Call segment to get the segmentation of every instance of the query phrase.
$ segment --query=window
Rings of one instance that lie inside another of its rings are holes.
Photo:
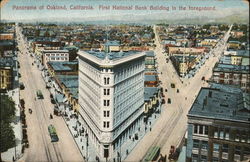
[[[213,146],[213,151],[215,151],[219,152],[219,147],[220,145],[216,143],[214,143]]]
[[[107,100],[107,105],[105,106],[109,106],[110,104],[110,100]]]
[[[110,95],[110,89],[104,89],[104,95]]]
[[[108,105],[107,104],[105,99],[104,102],[104,106]]]
[[[218,138],[218,128],[215,128],[214,131],[214,138]]]
[[[199,148],[199,140],[194,139],[193,142],[193,148]]]
[[[222,152],[224,152],[228,153],[228,148],[229,148],[228,144],[223,144],[222,147]]]
[[[107,78],[107,84],[109,84],[110,78]]]
[[[107,128],[109,128],[109,122],[107,122]]]
[[[196,123],[194,126],[194,133],[197,134],[198,132],[198,125]]]
[[[208,135],[208,126],[205,126],[205,135]]]
[[[203,134],[203,126],[200,125],[199,128],[199,134]]]
[[[208,147],[208,141],[202,141],[202,145],[201,148],[206,150]]]
[[[107,83],[107,80],[105,76],[104,78],[104,85],[108,84]]]
[[[106,122],[103,122],[103,127],[106,128]]]
[[[110,111],[104,111],[104,117],[109,117]]]
[[[104,89],[104,95],[106,95],[106,89]]]
[[[236,146],[235,149],[235,154],[236,154],[240,155],[241,153],[241,147],[240,146]]]
[[[110,89],[107,89],[107,95],[110,95]]]

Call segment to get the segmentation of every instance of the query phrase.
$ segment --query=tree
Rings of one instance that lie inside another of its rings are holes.
[[[14,147],[15,145],[15,137],[13,129],[11,125],[12,120],[15,114],[15,104],[13,100],[6,95],[4,94],[0,94],[0,106],[1,104],[0,113],[0,152],[0,161],[2,161],[1,157],[1,153],[6,151],[10,148]]]

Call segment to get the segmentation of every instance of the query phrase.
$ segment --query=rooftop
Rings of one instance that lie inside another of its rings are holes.
[[[154,51],[147,51],[146,53],[145,51],[146,57],[154,57],[155,55],[154,56]]]
[[[152,96],[153,98],[154,94],[156,94],[158,90],[158,88],[156,87],[145,87],[144,90],[144,101],[149,101]]]
[[[70,66],[72,65],[76,65],[79,63],[75,61],[66,61],[64,62],[48,62],[48,63],[54,70],[55,71],[71,71],[75,70]]]
[[[226,64],[221,63],[217,63],[214,68],[213,70],[214,72],[218,71],[229,72],[246,73],[249,73],[249,66],[238,65]]]
[[[157,81],[156,75],[145,75],[145,81]]]
[[[57,75],[58,81],[59,79],[61,83],[67,87],[74,98],[78,99],[78,75]]]
[[[105,53],[107,52],[87,51],[79,51],[78,54],[79,54],[79,58],[83,57],[84,58],[89,60],[101,66],[113,66],[129,61],[138,58],[146,56],[144,52],[133,51],[123,52],[122,51],[118,52],[111,52]]]
[[[239,88],[235,88],[230,86],[217,84],[213,84],[211,88],[207,88],[203,87],[200,91],[188,114],[188,116],[195,116],[207,118],[220,120],[224,120],[237,121],[250,123],[250,102],[250,98],[249,94],[243,93]]]
[[[104,44],[106,46],[120,46],[120,45],[119,41],[109,41]]]
[[[15,66],[15,59],[14,61],[12,57],[1,57],[0,60],[0,67],[11,67]]]

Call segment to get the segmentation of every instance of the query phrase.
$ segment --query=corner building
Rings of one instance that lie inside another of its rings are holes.
[[[129,136],[133,135],[136,126],[142,121],[142,117],[144,101],[144,85],[145,53],[132,51],[128,52],[111,52],[107,53],[103,52],[92,52],[94,51],[87,52],[79,51],[79,113],[84,120],[89,139],[91,140],[95,147],[98,158],[102,161],[107,160],[111,161],[116,160],[120,161],[119,155],[120,157],[119,149]]]

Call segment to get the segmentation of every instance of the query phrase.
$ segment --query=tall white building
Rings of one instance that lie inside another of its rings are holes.
[[[142,118],[144,99],[144,75],[145,63],[144,65],[145,56],[145,52],[116,52],[112,53],[98,52],[87,52],[79,51],[79,114],[83,117],[88,134],[89,139],[94,143],[98,156],[100,160],[111,160],[116,159],[119,154],[119,148],[125,141],[128,137],[132,135]]]

